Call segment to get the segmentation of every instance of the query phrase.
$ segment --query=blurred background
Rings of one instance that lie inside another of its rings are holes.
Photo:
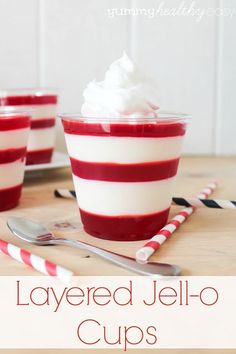
[[[189,113],[192,117],[187,136],[184,150],[186,154],[227,155],[236,154],[236,24],[236,0],[200,0],[196,1],[166,0],[12,0],[0,0],[0,88],[17,88],[45,86],[58,88],[60,96],[59,105],[59,112],[79,112],[83,100],[82,93],[87,83],[93,79],[102,80],[105,72],[110,63],[120,57],[124,49],[142,70],[157,82],[160,92],[160,104],[162,109]],[[58,121],[57,134],[57,149],[62,151],[64,147],[64,140],[60,123]]]

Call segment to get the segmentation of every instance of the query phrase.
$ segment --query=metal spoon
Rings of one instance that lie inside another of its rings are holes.
[[[11,232],[21,239],[27,242],[43,246],[44,245],[53,245],[57,244],[70,246],[89,251],[117,265],[143,275],[156,276],[175,276],[180,274],[181,270],[179,266],[161,263],[156,263],[138,264],[134,259],[124,256],[118,254],[113,252],[108,251],[77,240],[68,239],[55,237],[46,227],[39,223],[32,221],[28,219],[17,217],[8,217],[7,224]]]

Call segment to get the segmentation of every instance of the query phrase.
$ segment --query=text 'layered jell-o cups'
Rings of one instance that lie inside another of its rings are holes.
[[[172,113],[157,113],[156,105],[152,104],[145,90],[146,85],[140,83],[140,76],[136,75],[136,70],[127,56],[122,58],[111,65],[103,82],[93,82],[89,84],[84,93],[85,102],[82,107],[82,115],[60,115],[63,123],[68,153],[70,158],[74,184],[82,221],[85,231],[94,236],[110,240],[129,241],[135,241],[149,238],[164,226],[167,221],[173,192],[173,184],[177,171],[181,152],[181,148],[186,129],[186,116]],[[95,112],[100,113],[96,118]]]
[[[0,108],[0,211],[8,210],[15,207],[19,203],[24,175],[26,156],[26,151],[27,143],[30,127],[30,113],[16,110],[7,110]]]
[[[23,110],[32,109],[32,114],[31,129],[28,142],[27,151],[27,165],[36,164],[48,163],[51,161],[54,148],[55,132],[55,119],[57,104],[57,94],[49,89],[24,89],[16,90],[0,91],[0,106],[14,107],[14,108]]]

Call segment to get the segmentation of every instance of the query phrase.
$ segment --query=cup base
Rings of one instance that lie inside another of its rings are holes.
[[[21,194],[22,185],[17,185],[19,186],[16,186],[0,190],[0,212],[1,212],[15,208],[19,203],[19,201]]]
[[[52,159],[53,151],[53,149],[51,148],[49,149],[39,150],[31,151],[27,151],[26,161],[26,165],[32,165],[37,164],[50,163]]]
[[[109,240],[114,241],[139,241],[148,239],[156,234],[166,223],[168,218],[169,212],[169,208],[165,210],[158,213],[148,215],[132,216],[123,216],[117,217],[97,215],[93,214],[80,210],[82,222],[85,230],[88,234],[97,238]]]

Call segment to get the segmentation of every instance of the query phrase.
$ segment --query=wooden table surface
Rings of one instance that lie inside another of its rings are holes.
[[[55,188],[72,188],[71,174],[69,169],[45,171],[40,174],[27,175],[20,206],[7,212],[0,213],[1,239],[9,241],[70,269],[79,275],[130,275],[131,273],[107,262],[87,252],[62,246],[48,247],[41,247],[24,243],[12,235],[6,227],[6,220],[11,215],[27,217],[44,223],[52,228],[58,235],[63,234],[67,237],[81,239],[95,245],[127,255],[134,256],[136,251],[144,242],[138,242],[126,243],[100,240],[87,235],[83,232],[80,222],[78,208],[75,201],[55,198],[53,192]],[[202,208],[197,210],[181,228],[162,247],[151,259],[157,261],[178,264],[182,269],[182,275],[236,275],[236,210],[219,210]],[[212,179],[219,179],[219,187],[214,194],[216,198],[236,200],[236,157],[184,157],[181,162],[175,190],[175,196],[194,196]],[[38,273],[26,266],[19,263],[5,255],[0,253],[0,275],[33,275]],[[66,226],[65,222],[71,223],[77,229],[71,230],[65,228],[63,232],[56,230],[54,224]],[[226,352],[221,350],[203,351],[199,350],[185,351],[189,353],[221,353]],[[181,353],[177,350],[159,351],[159,353]],[[172,206],[171,215],[177,212],[181,207]],[[24,352],[20,351],[9,350],[9,353]],[[228,353],[236,353],[236,350],[229,350]],[[59,351],[47,350],[47,352],[54,353]],[[62,349],[62,353],[71,352]],[[38,353],[39,349],[31,352]]]

